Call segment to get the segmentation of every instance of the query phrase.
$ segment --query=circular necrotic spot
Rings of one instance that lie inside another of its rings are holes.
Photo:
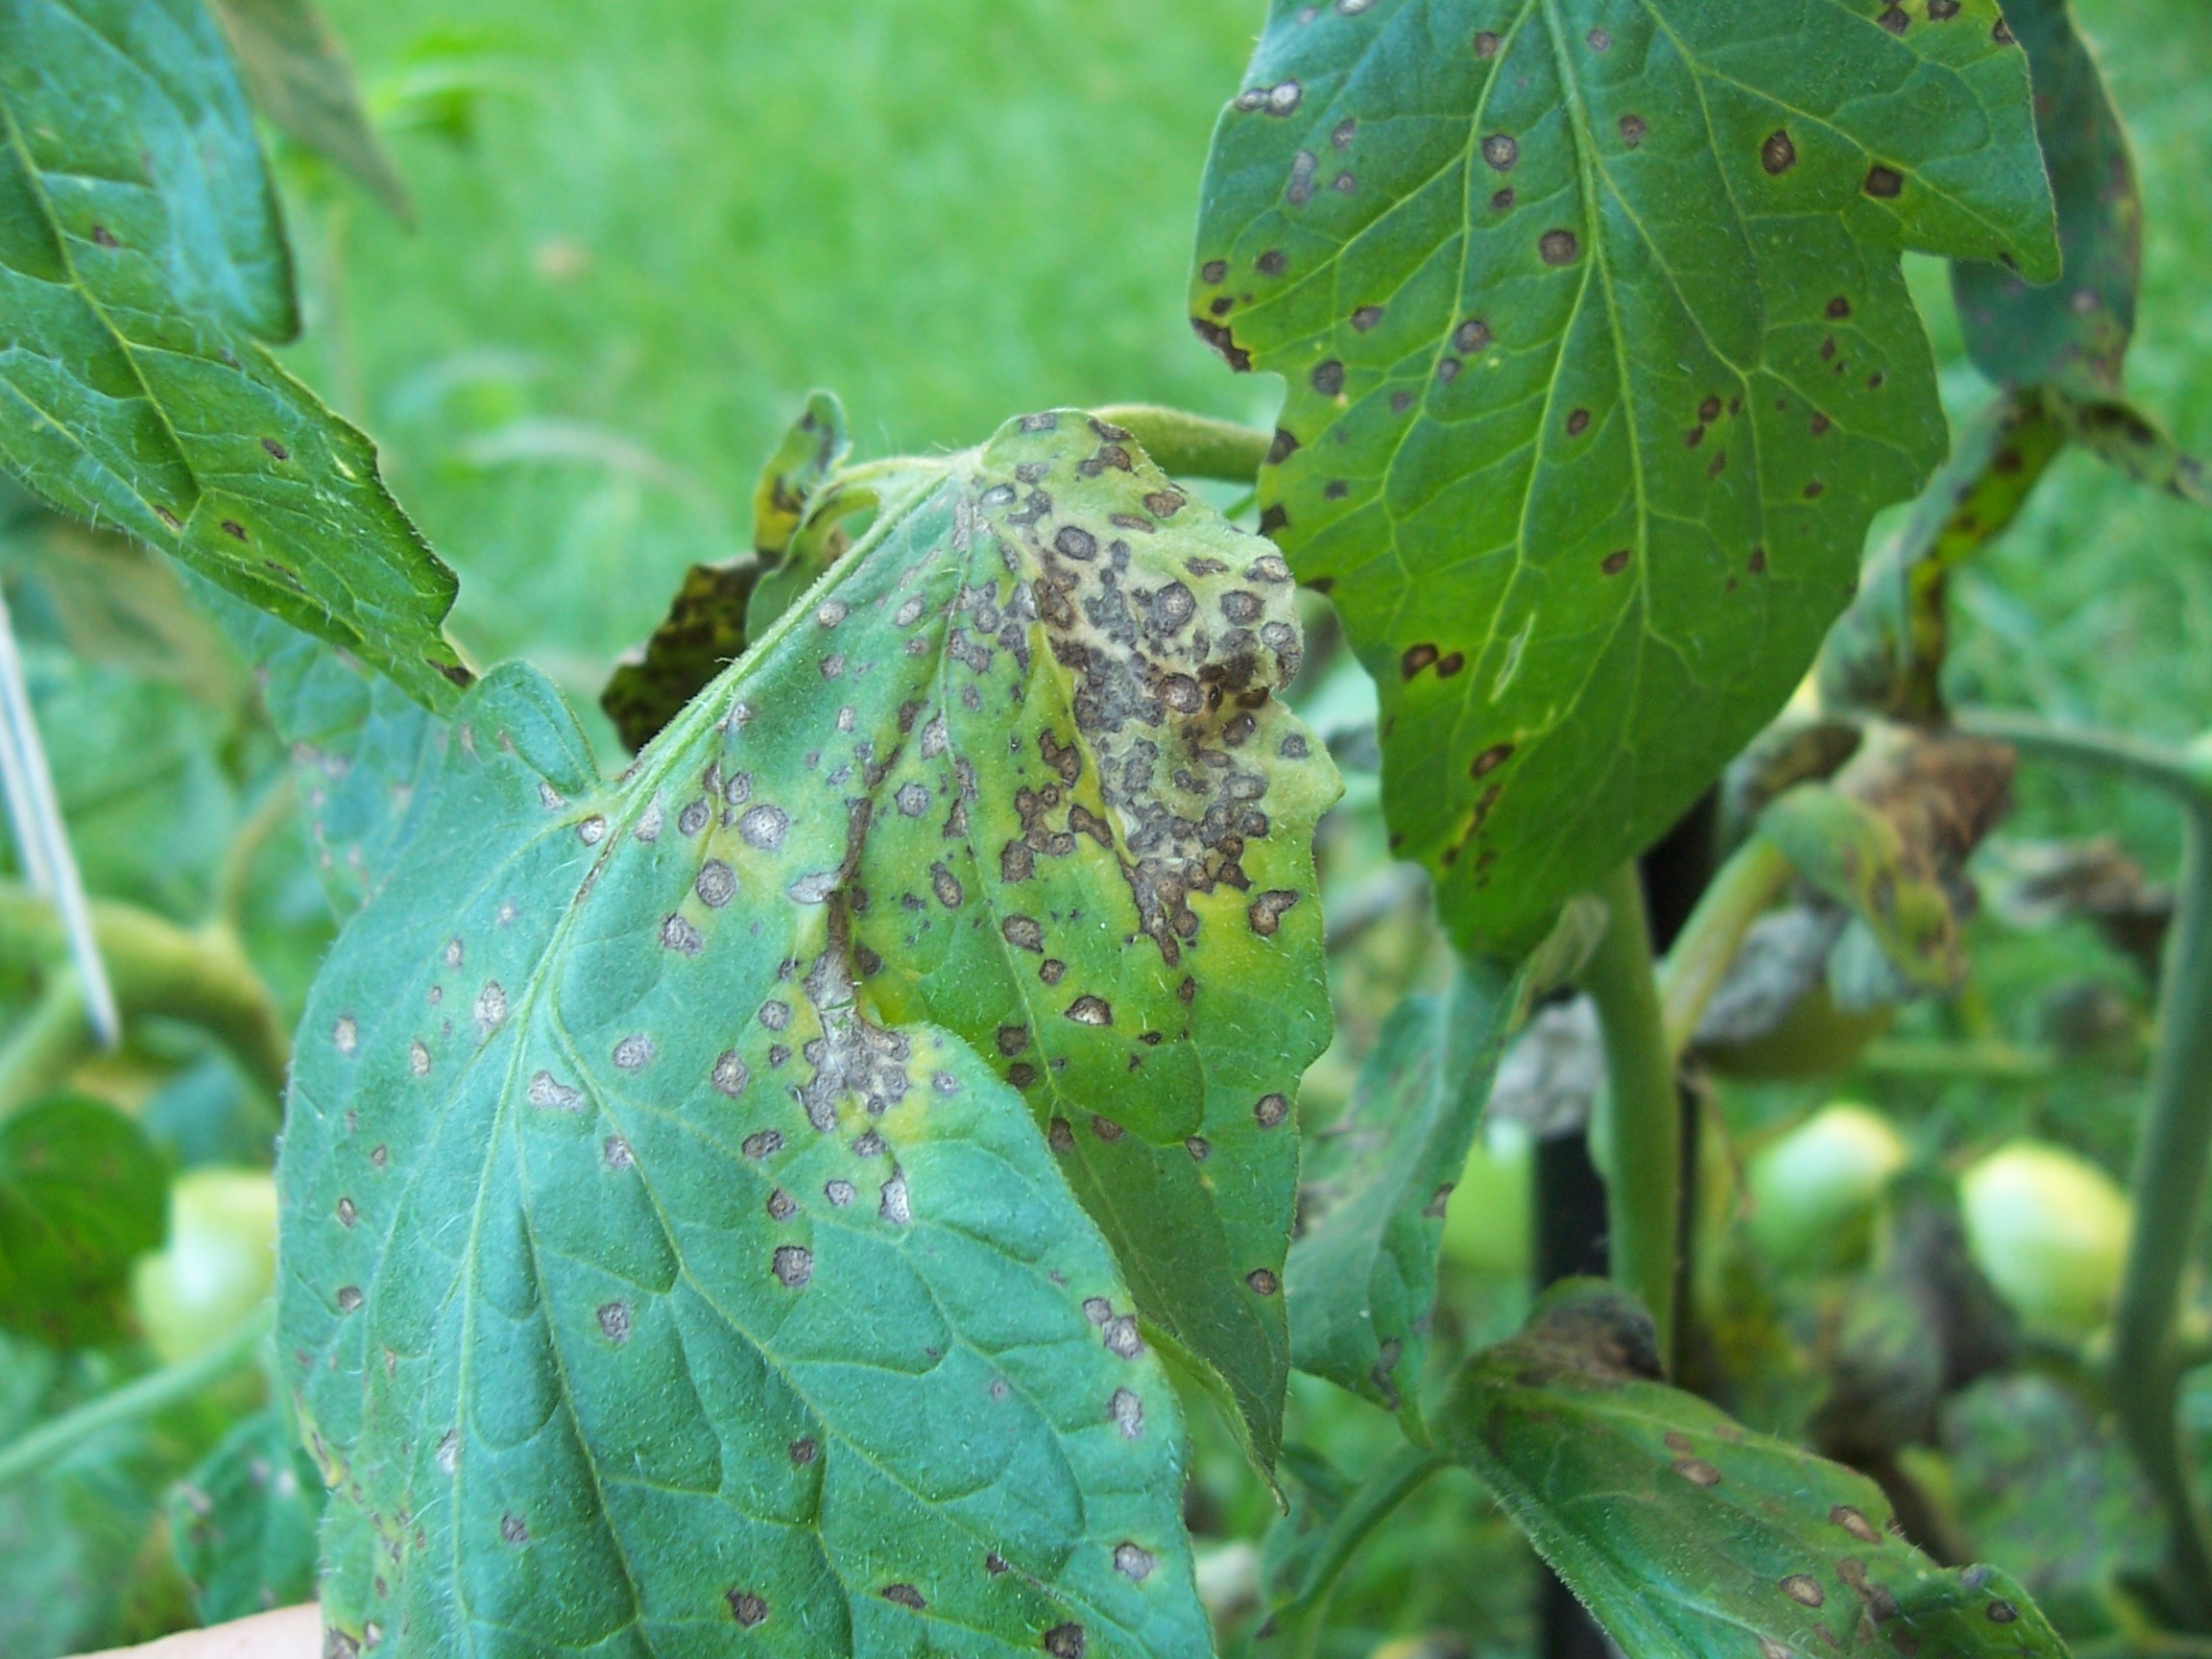
[[[1863,187],[1866,194],[1874,198],[1887,200],[1898,197],[1902,191],[1903,178],[1898,172],[1888,167],[1877,164],[1869,169],[1865,177]]]
[[[355,1286],[349,1285],[338,1287],[334,1299],[338,1310],[343,1313],[351,1313],[361,1307],[364,1299],[362,1291]]]
[[[1253,1291],[1262,1296],[1273,1296],[1279,1288],[1279,1281],[1277,1275],[1269,1269],[1263,1267],[1255,1269],[1246,1275],[1246,1283]]]
[[[1095,1027],[1111,1026],[1113,1020],[1112,1008],[1107,1001],[1097,996],[1087,994],[1077,997],[1066,1011],[1066,1017],[1072,1022]]]
[[[594,816],[582,821],[577,828],[577,834],[585,845],[595,845],[604,838],[607,829],[607,821],[602,817]]]
[[[804,1246],[784,1245],[777,1248],[773,1253],[772,1267],[775,1278],[787,1288],[799,1288],[806,1285],[811,1277],[813,1263],[810,1251]]]
[[[685,955],[695,955],[703,947],[703,940],[697,929],[681,915],[671,914],[664,919],[660,934],[661,942],[664,948]]]
[[[795,1202],[783,1190],[777,1189],[772,1190],[765,1204],[766,1212],[771,1219],[781,1223],[789,1220],[797,1210]]]
[[[1008,1057],[1019,1055],[1029,1046],[1030,1034],[1028,1026],[1021,1024],[1002,1024],[997,1028],[996,1037],[997,1046],[1001,1054]]]
[[[1225,620],[1237,625],[1247,625],[1258,621],[1264,613],[1263,603],[1257,594],[1239,589],[1223,593],[1217,602],[1219,611]]]
[[[1287,263],[1286,255],[1281,250],[1268,250],[1262,252],[1255,261],[1256,267],[1262,274],[1272,276],[1281,276],[1286,272]]]
[[[1453,357],[1445,357],[1438,362],[1435,369],[1436,376],[1441,383],[1449,384],[1456,378],[1462,367],[1460,360]]]
[[[636,1033],[623,1038],[613,1050],[613,1059],[615,1066],[626,1070],[639,1070],[654,1058],[655,1046],[650,1036],[644,1033]]]
[[[1721,1476],[1715,1466],[1705,1460],[1689,1457],[1676,1459],[1672,1466],[1674,1473],[1697,1486],[1709,1488],[1719,1485],[1721,1481]]]
[[[619,1345],[627,1340],[631,1332],[631,1311],[626,1304],[616,1301],[603,1305],[597,1310],[596,1318],[602,1334],[610,1342]]]
[[[789,816],[781,808],[771,805],[764,804],[751,806],[739,818],[736,827],[739,834],[748,844],[761,851],[775,851],[781,847],[789,827]]]
[[[1465,665],[1465,658],[1463,653],[1455,650],[1442,657],[1435,667],[1438,679],[1449,679],[1461,672]]]
[[[1007,942],[1019,949],[1039,952],[1045,948],[1041,926],[1036,920],[1027,916],[1016,914],[1005,917],[1001,923],[1001,933]]]
[[[1210,1159],[1212,1148],[1210,1142],[1202,1137],[1192,1136],[1186,1140],[1185,1144],[1187,1152],[1194,1161],[1202,1163]]]
[[[1824,307],[1824,315],[1831,320],[1842,320],[1850,317],[1852,308],[1849,298],[1839,295],[1831,299]]]
[[[1590,49],[1600,53],[1608,50],[1613,40],[1608,32],[1602,28],[1592,28],[1585,36]]]
[[[750,1628],[758,1625],[767,1619],[769,1610],[767,1602],[759,1596],[732,1587],[725,1596],[734,1621],[742,1627]]]
[[[1067,972],[1067,963],[1055,958],[1047,958],[1039,966],[1039,979],[1047,986],[1057,985]]]
[[[1422,642],[1409,647],[1404,652],[1401,661],[1402,677],[1410,680],[1434,663],[1440,654],[1437,647],[1433,642]]]
[[[349,1015],[340,1018],[333,1027],[333,1044],[342,1055],[352,1055],[358,1046],[358,1025],[352,1016]]]
[[[1168,709],[1180,713],[1195,713],[1203,707],[1205,699],[1203,689],[1195,679],[1179,673],[1165,676],[1160,684],[1160,695],[1163,702]]]
[[[717,1091],[733,1098],[741,1094],[749,1081],[749,1068],[734,1049],[724,1050],[717,1058],[711,1070],[711,1083]]]
[[[1621,547],[1605,556],[1600,565],[1601,571],[1607,576],[1616,575],[1625,568],[1630,560],[1630,549]]]
[[[1115,1569],[1135,1581],[1142,1582],[1153,1570],[1155,1563],[1153,1555],[1133,1542],[1125,1541],[1116,1546],[1113,1558]]]
[[[844,620],[851,611],[849,605],[841,599],[830,599],[818,606],[814,618],[818,625],[824,628],[834,628]]]
[[[1368,332],[1382,321],[1384,313],[1382,306],[1369,304],[1358,307],[1351,314],[1350,321],[1352,327],[1358,332]]]
[[[1329,359],[1317,365],[1311,372],[1310,383],[1316,392],[1326,397],[1334,397],[1341,393],[1345,382],[1345,366],[1340,360]]]
[[[411,1041],[409,1052],[410,1069],[413,1074],[419,1077],[429,1075],[432,1064],[430,1052],[421,1040]]]
[[[1508,211],[1515,205],[1517,199],[1515,191],[1510,186],[1498,189],[1490,198],[1489,206],[1493,212],[1502,213]]]
[[[1517,140],[1508,133],[1492,133],[1481,140],[1480,150],[1484,160],[1493,170],[1503,172],[1510,170],[1517,162],[1519,153]]]
[[[1578,239],[1573,231],[1561,228],[1546,231],[1540,238],[1538,246],[1540,256],[1546,264],[1556,267],[1572,264],[1578,255],[1579,246]]]
[[[1514,752],[1514,745],[1507,743],[1499,743],[1486,748],[1476,757],[1470,767],[1471,779],[1479,779],[1503,764],[1511,757]]]
[[[744,1156],[755,1161],[764,1160],[779,1151],[783,1146],[783,1139],[779,1130],[770,1128],[757,1131],[747,1136],[741,1143],[741,1150]]]
[[[1084,1626],[1074,1623],[1067,1623],[1047,1630],[1043,1637],[1044,1650],[1054,1659],[1083,1659],[1087,1649],[1087,1641]]]
[[[1570,412],[1565,424],[1565,429],[1569,437],[1580,436],[1590,425],[1590,412],[1584,408],[1575,408]]]
[[[1300,895],[1291,890],[1270,890],[1261,894],[1248,905],[1248,923],[1253,932],[1262,937],[1272,937],[1278,932],[1283,915],[1298,903]]]
[[[1478,353],[1486,348],[1492,338],[1491,330],[1484,319],[1471,318],[1463,321],[1455,327],[1452,339],[1453,347],[1464,354]]]
[[[1862,1511],[1851,1505],[1837,1504],[1829,1512],[1830,1521],[1863,1543],[1876,1544],[1883,1542],[1882,1534],[1868,1520]]]
[[[1985,1616],[1988,1621],[1999,1623],[2010,1623],[2018,1619],[2018,1609],[2008,1600],[1998,1599],[1990,1603],[1985,1610]]]
[[[1018,1090],[1026,1090],[1036,1082],[1038,1073],[1034,1066],[1025,1062],[1018,1062],[1007,1069],[1007,1082]]]
[[[529,1535],[527,1526],[521,1517],[511,1512],[503,1514],[500,1523],[500,1533],[503,1540],[511,1545],[520,1545],[527,1542]]]
[[[1047,1130],[1048,1146],[1056,1153],[1065,1153],[1071,1150],[1074,1143],[1072,1127],[1065,1118],[1056,1117],[1050,1120]]]
[[[1084,562],[1094,560],[1097,550],[1097,541],[1091,533],[1078,526],[1067,525],[1060,530],[1055,539],[1054,546],[1063,556]]]
[[[349,1197],[341,1196],[336,1205],[336,1215],[342,1225],[349,1229],[355,1224],[357,1217],[356,1208]]]
[[[1786,1576],[1779,1581],[1780,1590],[1791,1599],[1805,1606],[1816,1608],[1824,1603],[1825,1596],[1821,1585],[1810,1575],[1800,1574]]]
[[[816,1442],[811,1437],[802,1437],[791,1441],[787,1449],[790,1461],[797,1466],[810,1465],[815,1459],[817,1451]]]
[[[1630,149],[1639,147],[1647,131],[1647,122],[1637,114],[1629,113],[1622,116],[1617,126],[1623,144]]]
[[[1474,55],[1479,60],[1490,60],[1497,57],[1501,46],[1500,36],[1493,32],[1483,31],[1476,34],[1473,40]]]
[[[825,1183],[825,1197],[832,1206],[840,1208],[849,1207],[856,1197],[856,1190],[853,1182],[842,1178],[833,1178]]]
[[[1108,1143],[1118,1142],[1123,1137],[1125,1132],[1120,1125],[1099,1115],[1094,1114],[1091,1122],[1094,1133],[1097,1139]]]
[[[1153,597],[1153,614],[1161,626],[1171,631],[1178,629],[1190,620],[1196,610],[1196,598],[1185,585],[1178,581],[1169,583],[1156,591]]]
[[[1797,157],[1793,143],[1785,130],[1775,130],[1761,144],[1760,158],[1764,170],[1771,176],[1779,176],[1794,165]]]
[[[678,826],[680,832],[686,836],[695,834],[705,828],[711,815],[711,809],[706,801],[695,800],[687,804],[679,813]]]
[[[732,867],[718,860],[709,860],[702,868],[694,883],[694,890],[701,901],[711,909],[726,906],[736,891],[736,879]]]
[[[1208,261],[1202,266],[1200,274],[1203,281],[1211,285],[1218,285],[1226,279],[1229,268],[1226,261],[1216,259]]]
[[[1288,1116],[1288,1104],[1286,1096],[1278,1093],[1271,1093],[1261,1097],[1256,1103],[1254,1110],[1255,1119],[1262,1128],[1270,1128],[1282,1124]]]

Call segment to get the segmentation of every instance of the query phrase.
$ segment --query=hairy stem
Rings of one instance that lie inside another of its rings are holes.
[[[1110,406],[1094,411],[1099,419],[1129,430],[1160,469],[1171,474],[1249,484],[1255,479],[1273,440],[1264,431],[1164,406],[1131,404]]]
[[[1778,849],[1764,836],[1754,833],[1731,855],[1699,899],[1659,972],[1659,991],[1669,1054],[1678,1058],[1689,1046],[1704,1009],[1723,980],[1750,926],[1790,881],[1793,869]]]
[[[1331,1599],[1341,1575],[1364,1541],[1397,1507],[1446,1462],[1438,1454],[1407,1444],[1394,1451],[1355,1491],[1331,1526],[1319,1551],[1300,1579],[1293,1599],[1275,1612],[1268,1634],[1290,1639],[1281,1650],[1288,1659],[1310,1659],[1318,1651]]]
[[[2186,806],[2184,857],[2176,925],[2160,986],[2156,1046],[2132,1180],[2134,1222],[2114,1326],[2109,1387],[2123,1431],[2159,1497],[2168,1520],[2168,1574],[2184,1617],[2199,1629],[2212,1629],[2212,1545],[2187,1473],[2176,1418],[2180,1366],[2174,1329],[2183,1275],[2189,1265],[2212,1145],[2212,803],[2194,795]]]
[[[1652,964],[1648,927],[1639,870],[1633,859],[1621,866],[1599,890],[1610,909],[1607,929],[1580,978],[1599,1014],[1606,1064],[1606,1090],[1599,1105],[1599,1166],[1606,1181],[1611,1278],[1640,1297],[1657,1325],[1658,1350],[1663,1357],[1672,1356],[1681,1160],[1681,1111],[1673,1062]]]
[[[200,1025],[224,1044],[259,1084],[280,1097],[289,1061],[289,1038],[274,1002],[232,930],[220,923],[189,930],[134,906],[100,901],[91,906],[93,931],[127,1017],[170,1016]],[[83,1055],[38,1034],[71,982],[56,973],[32,1022],[0,1056],[0,1116],[60,1083]],[[60,960],[65,947],[60,922],[50,904],[16,883],[0,883],[0,960],[44,970]]]
[[[274,1303],[266,1303],[212,1346],[199,1354],[151,1373],[36,1427],[0,1450],[0,1489],[41,1471],[112,1427],[144,1419],[190,1398],[251,1363],[273,1323]]]

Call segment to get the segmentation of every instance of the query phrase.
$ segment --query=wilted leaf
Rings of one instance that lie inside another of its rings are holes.
[[[610,783],[543,680],[503,668],[460,711],[443,774],[418,805],[400,867],[341,939],[306,1013],[284,1150],[283,1352],[303,1354],[302,1413],[342,1490],[325,1519],[325,1610],[356,1641],[373,1621],[396,1654],[451,1651],[469,1622],[527,1625],[547,1644],[702,1641],[731,1619],[808,1656],[950,1644],[974,1653],[1203,1654],[1207,1643],[1178,1514],[1180,1440],[1172,1393],[1147,1344],[1156,1333],[1224,1377],[1271,1452],[1288,1347],[1279,1290],[1297,1156],[1287,1091],[1328,1035],[1310,833],[1337,784],[1325,757],[1271,695],[1297,659],[1287,573],[1263,542],[1239,535],[1081,416],[1028,417],[890,506],[837,571]]]
[[[62,1095],[30,1106],[0,1122],[0,1325],[62,1347],[98,1342],[117,1334],[132,1262],[162,1242],[167,1172],[158,1154],[132,1121],[103,1102]]]
[[[382,487],[371,443],[321,405],[262,349],[297,333],[291,267],[270,182],[220,30],[195,0],[3,0],[0,19],[0,312],[11,320],[12,349],[0,358],[0,459],[60,508],[129,531],[252,604],[355,654],[432,707],[449,703],[469,675],[441,631],[456,584]]]
[[[1948,640],[1946,581],[1952,569],[2007,528],[2061,448],[2066,435],[2038,393],[2001,392],[1965,425],[1949,458],[1898,529],[1868,557],[1855,600],[1827,635],[1816,668],[1820,697],[1831,707],[1862,709],[1918,724],[1938,724],[1945,715],[1939,681]]]
[[[320,1474],[305,1455],[288,1412],[273,1405],[243,1420],[169,1496],[169,1528],[180,1565],[193,1585],[202,1622],[211,1624],[314,1599],[317,1559],[317,1527],[325,1501]]]
[[[352,70],[343,47],[310,0],[214,0],[259,110],[290,138],[352,176],[403,224],[412,224],[412,211],[403,185],[363,108]]]
[[[762,571],[758,560],[747,556],[717,565],[694,565],[689,568],[665,616],[642,648],[634,648],[615,667],[601,694],[600,703],[624,744],[635,752],[656,735],[678,712],[745,649],[748,604]]]
[[[2212,507],[2212,486],[2201,461],[2180,450],[2158,425],[2131,404],[2116,399],[2081,399],[2048,392],[2045,398],[2069,438],[2129,479],[2200,506]]]
[[[1695,1654],[1716,1659],[1767,1659],[1821,1654],[2062,1656],[2065,1648],[2036,1607],[2007,1575],[1984,1566],[1946,1571],[1889,1532],[1891,1506],[1874,1482],[1779,1439],[1748,1431],[1702,1400],[1659,1383],[1649,1321],[1627,1296],[1609,1287],[1578,1281],[1550,1293],[1522,1335],[1469,1360],[1437,1425],[1452,1450],[1471,1466],[1630,1659]]]
[[[1993,0],[1945,0],[1937,17],[1880,0],[1788,0],[1752,9],[1667,0],[1632,11],[1589,0],[1512,12],[1472,0],[1276,1],[1245,86],[1218,126],[1207,175],[1191,299],[1197,327],[1237,366],[1281,371],[1290,389],[1261,491],[1263,519],[1306,581],[1332,590],[1350,637],[1383,689],[1386,802],[1398,844],[1438,873],[1443,916],[1461,944],[1528,942],[1555,905],[1657,836],[1785,700],[1847,595],[1871,514],[1918,489],[1945,449],[1929,349],[1898,268],[1901,249],[2014,259],[2033,278],[2058,274],[2051,206],[2032,129],[2025,57],[2008,42]]]
[[[1960,923],[1973,910],[1977,896],[1962,871],[1966,858],[2008,808],[2015,757],[2007,745],[1956,733],[1927,733],[1879,726],[1831,784],[1800,784],[1770,805],[1759,818],[1760,831],[1775,843],[1812,887],[1850,911],[1910,986],[1938,990],[1955,987],[1966,970],[1959,940]],[[1863,999],[1844,996],[1846,1007]],[[1851,945],[1849,931],[1837,950]]]
[[[413,794],[442,755],[445,722],[409,698],[386,678],[367,673],[340,652],[204,583],[196,594],[214,613],[233,646],[252,665],[272,727],[288,749],[320,878],[340,917],[359,908],[386,877]]]
[[[2064,270],[2059,281],[2035,287],[1995,260],[1961,260],[1954,266],[1954,287],[1968,352],[1991,380],[2016,386],[2054,385],[2089,397],[2116,394],[2134,320],[2140,277],[2141,208],[2125,130],[2110,102],[2094,58],[2073,25],[2066,0],[2003,0],[2004,19],[2031,60],[2037,132],[2055,197]]]
[[[1724,839],[1729,845],[1740,839],[1768,803],[1798,783],[1829,778],[1856,752],[1862,737],[1856,722],[1800,709],[1795,700],[1779,717],[1753,739],[1723,772],[1720,794]]]
[[[1302,1170],[1299,1236],[1290,1252],[1286,1283],[1295,1365],[1417,1421],[1446,1205],[1481,1118],[1504,1043],[1522,1026],[1531,997],[1573,972],[1604,928],[1601,908],[1591,902],[1571,912],[1549,946],[1520,962],[1463,956],[1447,995],[1411,995],[1388,1016],[1360,1072],[1351,1103],[1338,1121],[1311,1138]]]

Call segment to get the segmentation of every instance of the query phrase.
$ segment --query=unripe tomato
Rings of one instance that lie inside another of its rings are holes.
[[[1889,1181],[1908,1163],[1907,1147],[1887,1118],[1867,1106],[1837,1101],[1821,1109],[1796,1128],[1761,1149],[1750,1162],[1746,1178],[1752,1208],[1747,1228],[1757,1248],[1784,1266],[1842,1264],[1864,1254],[1875,1208]]]
[[[1503,1278],[1528,1272],[1531,1253],[1533,1158],[1529,1133],[1519,1122],[1494,1120],[1473,1144],[1446,1210],[1442,1247],[1445,1257],[1470,1270]]]
[[[132,1302],[140,1323],[163,1363],[175,1363],[212,1345],[244,1319],[270,1291],[274,1284],[277,1208],[274,1180],[267,1172],[208,1168],[188,1171],[171,1185],[169,1238],[163,1250],[139,1260],[133,1272]]]
[[[1970,1255],[1994,1287],[2031,1331],[2074,1341],[2089,1336],[2109,1318],[2119,1286],[2131,1226],[2129,1200],[2105,1173],[2064,1148],[2020,1140],[1999,1148],[1965,1172],[1959,1184]]]
[[[1824,982],[1817,982],[1800,998],[1769,1033],[1743,1042],[1699,1044],[1698,1054],[1718,1075],[1743,1081],[1791,1081],[1832,1077],[1852,1068],[1871,1042],[1887,1033],[1894,1019],[1895,1008],[1886,1005],[1859,1013],[1838,1007]]]

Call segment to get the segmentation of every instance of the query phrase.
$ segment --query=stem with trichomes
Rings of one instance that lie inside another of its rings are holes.
[[[1598,1010],[1607,1078],[1593,1125],[1593,1138],[1606,1187],[1612,1279],[1639,1296],[1656,1323],[1659,1354],[1671,1357],[1679,1221],[1681,1112],[1675,1071],[1654,972],[1644,894],[1637,865],[1632,859],[1616,870],[1599,891],[1610,911],[1606,931],[1581,974],[1581,984]]]

